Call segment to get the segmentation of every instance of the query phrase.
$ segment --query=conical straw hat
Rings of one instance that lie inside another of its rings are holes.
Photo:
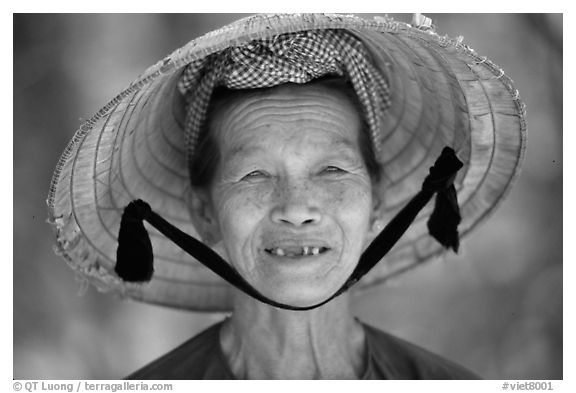
[[[231,308],[232,288],[151,227],[147,226],[154,248],[155,274],[148,284],[125,283],[114,273],[119,225],[123,208],[134,199],[145,199],[156,212],[192,236],[199,237],[188,212],[190,189],[181,118],[182,104],[176,86],[184,66],[229,47],[285,33],[317,29],[346,29],[364,43],[376,68],[386,73],[392,94],[392,103],[382,122],[382,145],[379,152],[386,180],[379,191],[385,196],[380,218],[386,224],[419,190],[423,180],[444,146],[451,146],[465,165],[455,180],[462,218],[460,233],[463,238],[496,208],[507,194],[518,174],[525,150],[525,111],[511,80],[499,67],[458,40],[440,36],[426,26],[413,26],[387,18],[367,20],[352,16],[307,14],[289,15],[259,15],[246,18],[191,41],[151,67],[80,127],[60,158],[52,180],[48,198],[49,218],[55,230],[58,252],[79,275],[100,289],[142,301],[177,308],[208,311],[225,311]],[[427,206],[396,245],[376,267],[354,287],[354,291],[374,285],[427,261],[443,252],[442,247],[428,235],[426,222],[434,206]]]

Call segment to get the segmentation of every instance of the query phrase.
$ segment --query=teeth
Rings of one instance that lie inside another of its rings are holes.
[[[272,248],[267,251],[273,255],[293,257],[302,256],[319,255],[322,248],[320,247],[307,246],[303,246],[300,252],[288,251],[281,248]]]

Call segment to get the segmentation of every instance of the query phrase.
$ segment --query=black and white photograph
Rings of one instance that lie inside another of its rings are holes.
[[[559,13],[353,13],[211,14],[14,13],[13,26],[13,380],[313,380],[499,380],[498,390],[520,390],[520,380],[539,384],[538,390],[551,390],[563,378],[563,14]]]

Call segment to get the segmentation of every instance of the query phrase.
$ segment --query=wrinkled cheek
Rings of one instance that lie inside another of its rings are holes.
[[[222,194],[217,200],[216,206],[217,212],[223,224],[233,224],[240,220],[250,220],[262,215],[267,205],[267,201],[269,200],[270,192],[261,188],[259,189],[252,189],[248,192],[244,190],[233,189]]]
[[[372,208],[372,194],[370,189],[357,184],[355,185],[343,185],[340,187],[333,187],[331,193],[333,197],[325,199],[329,210],[337,217],[341,227],[345,248],[346,254],[350,256],[361,253],[364,247],[364,243],[369,231]]]
[[[218,217],[218,222],[225,246],[230,257],[234,259],[244,259],[250,248],[254,239],[258,232],[258,226],[262,219],[265,213],[264,205],[262,195],[254,195],[254,193],[244,193],[236,191],[230,191],[222,194],[215,205],[216,213]]]
[[[337,211],[341,215],[348,215],[352,218],[355,217],[359,218],[367,214],[369,215],[372,203],[371,190],[364,186],[356,184],[336,184],[327,189],[322,190],[323,200],[324,200],[323,205],[331,211]]]

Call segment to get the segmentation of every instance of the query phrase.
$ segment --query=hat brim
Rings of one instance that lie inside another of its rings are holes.
[[[137,300],[178,308],[205,311],[226,311],[232,308],[232,287],[147,225],[154,249],[155,273],[149,284],[130,284],[123,282],[114,272],[119,225],[123,208],[133,199],[145,199],[156,212],[192,236],[199,237],[188,211],[190,189],[180,112],[182,108],[176,84],[185,65],[231,46],[284,33],[315,29],[346,29],[364,43],[376,68],[387,74],[392,93],[392,104],[382,122],[383,141],[379,161],[383,164],[384,178],[379,190],[384,201],[380,211],[382,222],[388,222],[418,190],[430,167],[444,146],[451,146],[465,166],[455,181],[462,217],[460,232],[463,238],[490,214],[502,201],[517,177],[524,156],[526,127],[524,107],[512,82],[494,63],[480,56],[461,42],[390,19],[370,20],[338,15],[260,15],[246,18],[192,41],[153,66],[80,127],[60,159],[53,177],[48,198],[49,215],[55,229],[58,251],[79,274],[101,290],[114,292]],[[355,290],[369,287],[425,262],[444,251],[429,235],[425,225],[433,207],[428,205],[418,216],[408,231],[382,261],[356,286]]]

